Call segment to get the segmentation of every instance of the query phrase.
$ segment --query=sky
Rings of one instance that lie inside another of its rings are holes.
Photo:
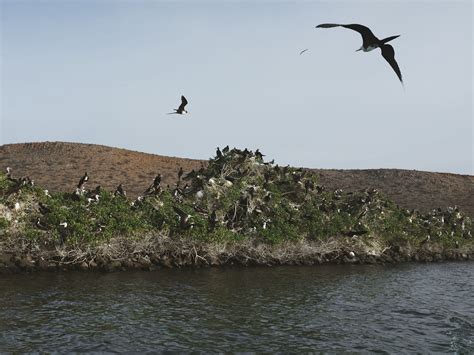
[[[217,146],[258,149],[281,165],[345,169],[390,168],[473,174],[473,6],[471,0],[423,1],[200,1],[26,0],[1,0],[0,50],[0,144],[47,141],[92,143],[163,155],[202,159],[213,157]],[[367,53],[355,51],[362,43],[360,34],[344,28],[316,29],[316,25],[324,22],[365,24],[380,38],[401,35],[391,42],[405,81],[404,88],[378,49]],[[166,115],[179,106],[181,94],[187,96],[189,115]]]

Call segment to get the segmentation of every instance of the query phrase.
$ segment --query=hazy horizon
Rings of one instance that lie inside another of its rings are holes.
[[[471,1],[408,2],[404,1],[306,2],[279,2],[151,1],[123,2],[76,0],[63,1],[1,0],[1,45],[0,144],[51,141],[76,142],[103,145],[162,155],[205,160],[214,155],[216,146],[259,149],[278,164],[331,169],[365,169],[388,168],[473,174],[472,70],[473,48]],[[356,52],[362,41],[357,33],[343,28],[315,29],[322,22],[359,23],[369,26],[379,38],[401,35],[391,42],[405,82],[404,89],[378,49],[368,53]],[[189,99],[189,116],[165,115],[179,106],[181,94]],[[310,49],[302,55],[298,54],[304,48]]]

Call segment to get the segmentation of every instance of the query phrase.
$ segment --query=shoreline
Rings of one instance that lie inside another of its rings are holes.
[[[87,248],[86,250],[68,248],[40,249],[37,245],[22,249],[0,247],[0,274],[4,273],[86,271],[114,272],[130,270],[140,270],[149,271],[165,268],[199,268],[232,266],[245,267],[251,266],[266,267],[289,265],[296,266],[314,266],[326,264],[390,264],[408,262],[474,261],[474,246],[459,248],[448,248],[436,243],[421,246],[405,245],[387,245],[374,238],[357,239],[357,240],[334,238],[325,242],[312,242],[302,241],[277,245],[255,244],[247,242],[223,243],[210,243],[181,239],[173,240],[160,236],[137,241],[124,238],[115,238],[109,243]]]

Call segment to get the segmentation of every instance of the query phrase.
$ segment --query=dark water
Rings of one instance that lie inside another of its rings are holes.
[[[333,351],[432,352],[474,352],[474,263],[444,263],[440,264],[408,264],[393,266],[344,266],[253,268],[190,270],[165,270],[153,272],[131,272],[107,274],[93,273],[42,273],[27,275],[0,275],[0,351],[144,351],[168,350],[235,351]]]

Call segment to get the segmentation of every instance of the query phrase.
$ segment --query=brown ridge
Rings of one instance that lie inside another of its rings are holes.
[[[29,176],[39,185],[51,191],[73,191],[81,176],[87,171],[90,177],[88,188],[94,188],[97,184],[111,191],[122,182],[129,195],[136,196],[142,193],[151,183],[156,174],[161,173],[163,177],[162,182],[163,186],[175,184],[180,166],[186,171],[199,168],[206,161],[163,156],[92,144],[53,142],[34,143],[9,144],[0,146],[0,168],[3,172],[7,166],[11,167],[15,177]],[[343,170],[327,169],[312,169],[319,177],[320,184],[324,185],[329,189],[341,188],[345,191],[352,191],[372,187],[382,190],[385,194],[399,205],[410,209],[415,208],[425,212],[437,207],[458,206],[469,216],[474,217],[474,176],[454,174],[395,169]]]

